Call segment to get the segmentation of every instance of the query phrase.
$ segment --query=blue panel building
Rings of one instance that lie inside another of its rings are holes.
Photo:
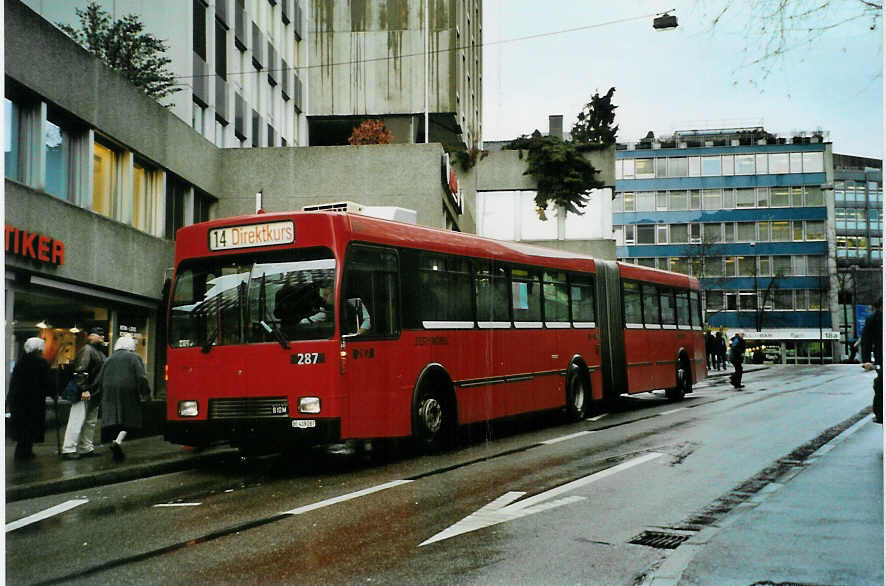
[[[619,145],[616,154],[616,195],[613,205],[613,230],[619,260],[697,276],[702,284],[708,328],[724,330],[729,335],[742,330],[758,359],[790,364],[805,364],[840,360],[839,327],[836,280],[832,145],[819,133],[782,139],[759,128],[679,131],[664,139],[651,136],[637,143]]]

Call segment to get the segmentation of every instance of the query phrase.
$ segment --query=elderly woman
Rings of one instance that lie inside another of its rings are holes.
[[[125,458],[121,445],[129,431],[142,428],[142,414],[141,399],[149,395],[148,384],[143,363],[139,355],[135,353],[136,343],[134,337],[122,336],[116,342],[113,353],[105,362],[99,375],[96,385],[99,389],[102,412],[102,434],[104,438],[114,437],[110,445],[114,460],[119,462]]]
[[[54,394],[49,365],[42,355],[45,343],[43,339],[36,337],[26,339],[24,346],[24,354],[16,364],[12,374],[7,400],[11,415],[12,436],[16,441],[15,460],[27,460],[33,458],[33,444],[44,442],[45,420],[45,397]]]

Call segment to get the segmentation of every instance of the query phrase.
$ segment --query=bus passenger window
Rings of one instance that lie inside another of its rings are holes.
[[[676,295],[677,322],[680,326],[691,327],[691,321],[689,305],[688,291],[682,290],[677,290]]]
[[[477,261],[474,268],[475,289],[477,313],[477,321],[480,327],[510,327],[511,320],[509,307],[510,299],[506,269],[500,266],[490,267],[489,262]]]
[[[642,286],[643,302],[643,308],[644,324],[648,327],[660,327],[661,321],[657,288],[653,285],[645,284]]]
[[[674,299],[674,293],[672,289],[663,287],[659,289],[659,296],[661,308],[662,324],[666,326],[676,326],[676,315]]]
[[[545,322],[550,325],[556,324],[563,326],[568,326],[569,318],[569,299],[565,273],[554,273],[544,272],[544,280],[543,289]]]
[[[422,299],[418,306],[418,313],[423,327],[473,327],[472,286],[469,260],[441,255],[422,254],[418,270],[419,291]]]
[[[529,323],[534,324],[541,324],[541,302],[542,298],[538,273],[524,269],[512,269],[512,298],[515,322]]]
[[[702,323],[700,309],[699,293],[696,291],[690,291],[690,311],[692,324],[696,329],[701,327]]]
[[[595,308],[595,299],[593,283],[591,279],[584,277],[570,277],[570,283],[572,320],[575,327],[593,327],[596,321]]]
[[[372,247],[352,246],[349,252],[344,270],[343,287],[340,299],[341,321],[340,319],[342,335],[396,336],[399,332],[399,327],[397,274],[398,270],[397,255],[393,251]]]
[[[626,327],[642,327],[643,323],[642,318],[642,309],[640,289],[640,285],[634,282],[624,281],[623,286],[624,318]]]

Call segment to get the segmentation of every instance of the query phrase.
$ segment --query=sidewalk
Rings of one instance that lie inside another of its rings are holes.
[[[7,502],[43,496],[157,475],[192,468],[204,461],[218,458],[237,451],[227,446],[215,447],[201,451],[166,442],[161,435],[128,440],[123,443],[126,459],[119,463],[113,461],[108,444],[96,445],[96,456],[74,460],[65,460],[59,457],[54,429],[46,431],[46,442],[34,445],[35,459],[19,462],[14,460],[15,443],[7,438],[5,445],[5,497]]]
[[[715,584],[722,585],[824,584],[841,585],[883,585],[884,575],[883,459],[883,427],[866,416],[811,456],[795,475],[772,484],[758,496],[709,529],[701,532],[681,546],[655,571],[654,586]]]

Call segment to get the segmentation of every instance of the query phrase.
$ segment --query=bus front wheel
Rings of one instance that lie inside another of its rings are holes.
[[[434,452],[445,448],[450,445],[454,422],[454,418],[449,407],[442,394],[430,385],[423,385],[418,394],[413,413],[413,434],[420,448],[425,451]]]
[[[577,422],[583,420],[586,413],[588,394],[584,376],[580,368],[574,366],[569,369],[569,374],[567,378],[567,398],[566,411],[568,420],[572,422]]]

